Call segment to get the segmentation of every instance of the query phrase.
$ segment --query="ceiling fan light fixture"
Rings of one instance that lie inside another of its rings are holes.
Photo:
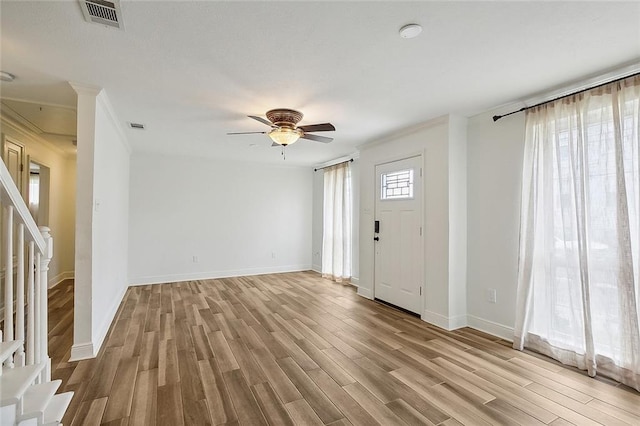
[[[5,71],[0,71],[0,80],[3,81],[7,82],[11,82],[16,78],[15,75]]]
[[[280,145],[285,146],[295,143],[301,137],[303,133],[301,130],[284,127],[280,127],[274,129],[269,132],[269,137],[276,143]]]

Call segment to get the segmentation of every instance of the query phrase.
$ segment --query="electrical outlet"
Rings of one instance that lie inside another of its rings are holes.
[[[276,258],[276,254],[275,252],[271,252],[271,256],[273,260],[274,259]]]
[[[193,263],[198,263],[199,261],[198,256],[195,256],[195,254],[192,258]]]
[[[487,300],[490,303],[496,303],[497,301],[497,293],[496,289],[488,289],[486,294]]]

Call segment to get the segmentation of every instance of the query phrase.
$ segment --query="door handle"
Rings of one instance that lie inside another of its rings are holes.
[[[379,237],[375,236],[377,237],[374,237],[374,241],[379,241]]]

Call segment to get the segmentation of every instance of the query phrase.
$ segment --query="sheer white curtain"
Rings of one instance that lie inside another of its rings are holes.
[[[322,276],[338,281],[351,279],[352,239],[352,211],[351,174],[350,163],[346,162],[324,169],[324,195],[323,228]]]
[[[525,157],[524,161],[517,313],[514,348],[528,347],[587,371],[592,376],[601,373],[640,390],[640,293],[639,278],[640,210],[639,140],[640,118],[640,77],[633,77],[529,110],[526,119]]]

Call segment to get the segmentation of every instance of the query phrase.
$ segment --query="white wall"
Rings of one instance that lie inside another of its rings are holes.
[[[61,278],[69,278],[74,277],[75,269],[75,234],[76,204],[76,186],[77,176],[76,157],[67,157],[64,165],[66,173],[66,183],[63,185],[67,188],[61,201],[61,205],[64,206],[64,211],[61,216],[65,218],[60,231],[66,236],[63,247],[54,247],[54,250],[64,250],[63,266],[60,270],[60,274]],[[53,285],[58,282],[50,280]]]
[[[468,190],[467,205],[468,209],[467,282],[468,325],[509,339],[513,337],[512,331],[515,321],[515,307],[517,279],[521,182],[524,141],[524,114],[516,114],[502,119],[494,123],[491,117],[502,110],[489,112],[470,118],[468,129]],[[486,294],[488,289],[497,289],[497,304],[489,303]]]
[[[180,157],[146,153],[135,153],[132,158],[130,203],[129,280],[130,284],[140,284],[302,270],[312,269],[313,169],[215,160],[189,156]]]
[[[92,298],[93,314],[92,319],[93,335],[100,343],[104,338],[128,285],[127,275],[128,247],[129,184],[130,154],[128,145],[107,107],[104,92],[99,95],[96,110],[93,180],[93,238]]]
[[[373,224],[375,212],[375,165],[420,154],[423,158],[424,206],[424,298],[423,319],[446,328],[454,328],[464,324],[464,313],[460,319],[460,309],[464,309],[465,287],[459,283],[464,281],[464,274],[449,273],[451,268],[464,267],[466,253],[459,248],[459,243],[464,241],[464,214],[456,213],[451,216],[450,202],[455,206],[464,202],[464,184],[458,184],[464,175],[464,129],[466,125],[464,119],[448,116],[429,121],[410,133],[362,147],[360,154],[360,275],[358,293],[366,297],[373,297],[374,246],[373,241]],[[450,244],[449,224],[453,221],[456,225],[457,240]],[[461,304],[457,302],[450,305],[450,294],[464,300]]]
[[[467,118],[450,115],[449,120],[449,243],[449,321],[451,329],[466,326],[467,302],[466,293],[467,283],[467,152]]]
[[[514,115],[494,123],[491,118],[497,111],[492,111],[468,119],[452,116],[431,121],[412,133],[363,147],[360,155],[361,179],[360,275],[359,294],[369,298],[373,296],[373,261],[374,251],[372,225],[375,211],[374,202],[375,187],[374,172],[376,164],[422,153],[424,157],[425,293],[423,319],[445,328],[454,328],[467,325],[511,340],[515,316],[519,230],[521,173],[524,141],[524,115]],[[488,303],[487,292],[490,288],[497,291],[497,303]]]
[[[98,88],[72,84],[78,95],[78,132],[76,226],[76,270],[74,308],[74,344],[71,351],[71,361],[96,356],[104,339],[127,287],[129,188],[130,148],[109,103],[106,93]]]
[[[92,274],[93,198],[93,184],[94,148],[96,113],[96,97],[99,91],[80,86],[74,88],[78,94],[77,107],[77,166],[76,187],[75,262],[74,313],[74,342],[71,352],[71,360],[75,360],[93,357],[97,354],[98,350],[94,345],[93,329],[92,292]]]
[[[43,140],[27,129],[12,121],[7,117],[3,117],[2,133],[25,146],[25,154],[31,158],[29,159],[50,168],[49,226],[54,240],[54,255],[49,265],[48,278],[50,287],[67,278],[73,278],[74,270],[74,241],[75,203],[75,175],[76,161],[75,156],[66,155],[63,151]],[[28,171],[28,164],[25,163],[25,171]]]

